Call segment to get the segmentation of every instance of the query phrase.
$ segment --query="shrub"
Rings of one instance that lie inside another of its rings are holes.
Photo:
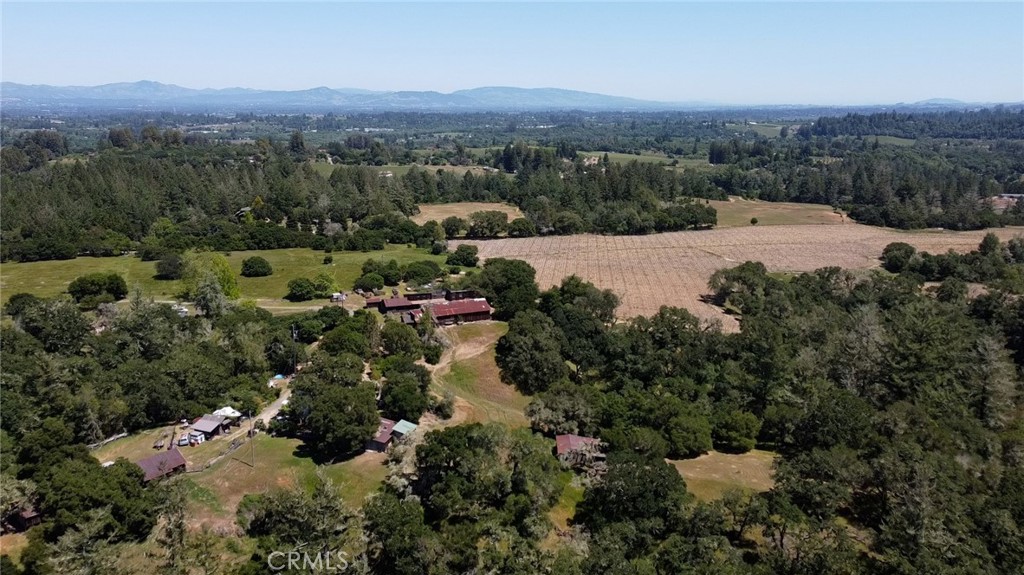
[[[254,256],[243,260],[241,274],[244,277],[263,277],[272,275],[273,271],[271,266],[268,261],[258,256]]]
[[[475,267],[478,262],[478,250],[477,246],[463,244],[458,247],[455,252],[449,254],[446,261],[446,265],[455,265],[467,267]]]
[[[102,294],[109,294],[114,301],[122,299],[127,295],[128,290],[127,285],[123,277],[114,272],[104,273],[100,272],[85,275],[77,278],[69,284],[68,291],[77,302],[81,302],[89,296],[98,296]]]
[[[431,365],[436,365],[440,360],[443,350],[442,346],[435,344],[424,346],[423,352],[424,358],[427,363]]]
[[[312,281],[306,278],[296,278],[288,282],[288,293],[284,298],[294,302],[312,300],[316,295],[316,288]]]
[[[380,274],[374,273],[369,273],[358,278],[354,284],[354,289],[360,289],[364,291],[372,291],[382,289],[384,285],[384,279]]]
[[[333,257],[332,255],[328,255],[323,258],[323,264],[325,265],[329,265],[333,264]]]
[[[174,280],[181,279],[185,269],[185,262],[181,255],[177,253],[172,252],[163,254],[156,264],[157,278],[163,280]]]

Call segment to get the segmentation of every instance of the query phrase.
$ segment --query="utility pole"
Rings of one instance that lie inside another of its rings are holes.
[[[254,423],[253,419],[251,415],[251,409],[249,412],[250,428],[249,433],[250,437],[249,439],[251,446],[251,467],[255,469],[255,463],[254,444],[255,440],[254,427]]]
[[[297,342],[297,330],[295,324],[292,324],[291,328],[291,332],[293,344],[293,376],[297,370],[297,348],[294,344],[298,343]]]

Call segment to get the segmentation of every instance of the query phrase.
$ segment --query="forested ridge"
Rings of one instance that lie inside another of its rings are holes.
[[[307,246],[317,249],[375,249],[382,241],[417,242],[416,231],[385,216],[414,214],[418,203],[441,201],[507,201],[521,208],[537,234],[585,233],[634,234],[707,227],[717,223],[713,209],[685,198],[723,198],[729,194],[765,200],[816,203],[846,209],[857,222],[907,229],[930,227],[969,230],[1024,222],[1024,206],[995,210],[986,199],[1024,191],[1024,146],[1021,142],[1021,111],[994,109],[975,112],[854,114],[777,127],[778,137],[760,135],[755,124],[732,124],[720,119],[665,114],[508,116],[508,126],[493,126],[501,117],[388,114],[355,118],[237,116],[236,123],[292,129],[288,139],[237,140],[176,128],[180,116],[161,117],[168,125],[132,116],[73,122],[66,128],[33,130],[30,120],[6,120],[26,128],[6,129],[2,157],[2,258],[17,260],[55,259],[86,255],[112,255],[149,246],[148,254],[197,246],[220,250]],[[338,128],[356,122],[380,122],[379,132],[354,134],[313,145],[299,129]],[[600,156],[585,161],[579,150],[663,154],[663,160],[624,163]],[[116,120],[121,122],[84,149],[68,139]],[[397,177],[385,177],[367,166],[406,165],[414,161],[428,165]],[[487,167],[491,172],[460,175],[432,167],[442,165]],[[916,138],[912,145],[880,144],[880,134]],[[337,166],[325,177],[310,162],[330,159]],[[469,148],[474,135],[491,134],[485,148]],[[436,134],[431,128],[456,124],[463,132]],[[707,169],[678,163],[707,160]],[[551,125],[516,128],[527,120]]]
[[[1020,111],[998,108],[967,113],[850,115],[781,127],[777,137],[765,137],[743,125],[712,119],[660,115],[552,116],[550,128],[521,134],[514,128],[526,118],[511,117],[504,133],[491,124],[429,139],[429,126],[497,121],[493,116],[392,115],[355,119],[291,117],[238,117],[240,125],[335,128],[351,122],[393,122],[390,131],[349,135],[314,148],[297,129],[287,139],[235,141],[124,117],[125,124],[109,129],[86,156],[74,153],[65,132],[79,134],[81,126],[49,130],[6,130],[2,156],[3,259],[19,260],[56,259],[85,255],[113,255],[140,248],[156,252],[198,247],[222,250],[298,247],[374,250],[385,240],[417,242],[417,232],[392,220],[366,222],[373,217],[414,214],[420,202],[503,201],[521,207],[536,233],[644,233],[714,226],[714,210],[684,198],[724,198],[728,193],[767,201],[824,204],[847,210],[857,222],[908,229],[927,227],[971,229],[1023,223],[1024,207],[1018,204],[1003,212],[995,211],[985,198],[1024,191]],[[493,172],[460,175],[425,167],[393,178],[366,167],[418,162],[429,165],[485,166]],[[664,161],[623,163],[603,157],[584,161],[580,149],[664,153]],[[466,146],[475,131],[491,135],[492,146],[472,149]],[[880,134],[916,138],[914,145],[879,144]],[[309,162],[332,159],[337,166],[328,177],[313,169]],[[673,168],[682,160],[689,162],[708,159],[711,169]]]

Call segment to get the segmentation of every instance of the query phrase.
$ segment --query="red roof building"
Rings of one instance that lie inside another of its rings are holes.
[[[435,322],[440,325],[449,325],[457,323],[490,320],[493,310],[485,299],[480,298],[454,301],[436,304],[430,307],[431,314]]]
[[[367,449],[383,452],[393,439],[392,433],[396,423],[389,419],[381,418],[379,426],[376,435],[367,443]]]
[[[378,308],[383,298],[376,296],[366,298],[364,308]]]
[[[600,440],[596,438],[587,437],[570,434],[556,436],[556,455],[562,456],[572,452],[588,449],[592,449],[600,444]]]
[[[161,452],[138,462],[137,465],[144,471],[144,481],[148,482],[163,477],[185,470],[186,466],[186,460],[177,448]]]

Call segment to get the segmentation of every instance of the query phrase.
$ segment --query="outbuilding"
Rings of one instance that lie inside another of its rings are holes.
[[[193,433],[196,432],[200,433],[208,440],[221,433],[226,426],[227,418],[222,415],[218,415],[206,414],[194,422],[192,426]]]
[[[420,309],[420,304],[412,301],[404,297],[392,297],[381,301],[379,305],[379,309],[381,313],[397,313]]]
[[[178,449],[174,448],[167,451],[163,451],[140,461],[136,464],[144,471],[144,481],[147,482],[174,474],[185,470],[186,466],[186,460]]]
[[[417,429],[418,425],[403,419],[394,425],[392,432],[393,439],[400,439],[408,435]]]
[[[366,448],[373,451],[384,452],[390,444],[393,439],[393,431],[396,424],[392,419],[381,418],[378,429],[375,435],[367,444]]]
[[[600,450],[601,443],[600,439],[572,434],[556,435],[556,455],[560,462],[566,465],[575,466],[590,463],[596,460],[602,460],[606,457]]]

